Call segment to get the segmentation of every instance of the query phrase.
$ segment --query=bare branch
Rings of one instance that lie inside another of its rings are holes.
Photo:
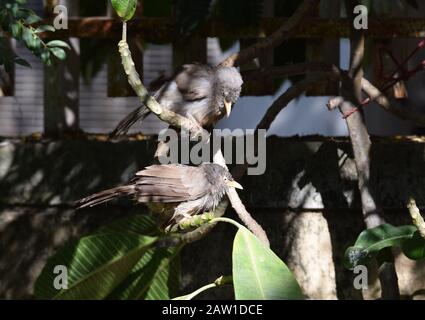
[[[304,0],[299,6],[293,15],[276,31],[271,35],[260,42],[238,53],[233,54],[220,64],[224,66],[237,66],[246,63],[255,58],[261,55],[265,52],[279,45],[289,38],[293,36],[295,30],[302,26],[305,27],[309,22],[308,18],[321,0]]]
[[[339,109],[343,115],[348,114],[352,114],[346,120],[354,155],[358,178],[358,183],[361,199],[363,216],[367,228],[372,228],[383,224],[385,221],[382,215],[382,210],[379,205],[375,189],[370,180],[370,155],[372,144],[367,129],[362,112],[354,112],[352,111],[360,108],[362,101],[362,89],[361,85],[364,73],[363,68],[365,37],[363,30],[356,30],[352,22],[350,41],[351,41],[350,66],[348,77],[344,77],[342,81],[341,94],[344,100]],[[393,258],[389,250],[386,260],[380,261],[379,272],[383,299],[396,299],[400,296]],[[354,8],[361,3],[357,0],[345,0],[346,10],[351,21],[354,21]]]
[[[363,214],[365,218],[365,222],[368,228],[373,228],[383,223],[381,216],[381,210],[378,206],[375,200],[376,196],[372,194],[370,183],[370,159],[371,141],[361,112],[356,112],[347,118],[347,124],[354,154],[358,177],[358,181],[362,204]],[[364,54],[364,34],[352,27],[351,46],[350,69],[347,78],[343,79],[341,89],[341,95],[344,100],[340,107],[341,114],[347,114],[361,105],[361,81],[363,78],[363,70],[362,65]],[[358,1],[352,0],[347,0],[346,5],[347,11],[353,20],[353,9],[358,3]]]
[[[406,106],[401,106],[397,101],[388,99],[384,94],[371,83],[367,79],[363,78],[361,83],[362,89],[370,98],[371,100],[375,102],[381,107],[394,115],[399,118],[410,122],[421,127],[425,127],[425,114],[423,113],[413,111],[412,109]]]
[[[304,63],[290,64],[282,66],[278,66],[270,68],[261,68],[259,69],[246,71],[242,73],[243,79],[246,81],[258,79],[269,78],[283,78],[293,76],[300,75],[313,72],[328,72],[335,69],[335,72],[339,73],[338,68],[328,63],[322,62],[306,62]]]
[[[255,132],[257,135],[259,129],[263,129],[268,130],[280,112],[294,99],[312,87],[323,81],[329,77],[329,74],[325,73],[318,73],[297,83],[292,86],[287,90],[277,99],[273,103],[268,109],[266,113],[261,120],[257,126]],[[245,162],[244,164],[238,165],[232,170],[232,175],[237,179],[241,178],[245,174],[248,167],[248,164]],[[257,152],[257,146],[255,146],[255,152]]]
[[[333,98],[328,101],[327,106],[328,110],[331,111],[335,109],[340,107],[344,101],[344,98],[343,98],[339,96]]]
[[[255,234],[265,245],[269,247],[270,243],[264,230],[252,217],[246,209],[244,205],[240,199],[235,189],[231,188],[227,194],[232,205],[232,206],[238,214],[238,215],[241,220],[253,234]]]

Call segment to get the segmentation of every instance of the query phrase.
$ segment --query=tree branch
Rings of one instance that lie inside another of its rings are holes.
[[[273,34],[256,44],[230,56],[219,65],[225,66],[237,66],[248,62],[251,60],[260,56],[265,52],[279,45],[293,36],[295,30],[300,28],[301,26],[305,27],[309,21],[307,18],[311,15],[312,11],[316,8],[320,1],[321,0],[304,0],[299,6],[293,15],[276,31]]]
[[[346,120],[354,155],[354,159],[357,171],[359,188],[361,199],[363,216],[367,228],[373,228],[385,222],[377,198],[378,198],[370,179],[370,155],[372,144],[367,129],[362,112],[351,113],[355,110],[360,108],[362,101],[362,93],[363,65],[365,36],[363,31],[355,29],[354,24],[354,8],[361,3],[357,0],[345,0],[346,10],[352,22],[350,40],[351,44],[350,63],[350,68],[347,76],[342,79],[341,94],[344,100],[340,106],[340,110],[343,115],[353,113]],[[399,298],[399,291],[397,277],[391,252],[389,250],[388,257],[384,261],[380,261],[379,274],[383,299],[395,299]]]
[[[388,99],[382,92],[366,79],[364,77],[361,82],[362,90],[368,95],[371,100],[375,102],[381,107],[387,111],[391,113],[400,119],[408,121],[418,126],[425,127],[425,114],[420,112],[415,112],[410,108],[406,106],[402,106],[396,101]]]
[[[279,113],[294,99],[306,91],[329,77],[329,73],[319,73],[300,81],[289,88],[280,96],[278,97],[268,109],[266,113],[256,127],[255,133],[256,135],[261,128],[267,130],[269,129]],[[233,177],[239,179],[244,176],[248,168],[248,164],[246,162],[243,164],[235,166],[232,172]],[[254,153],[258,152],[256,144]]]
[[[407,206],[412,219],[414,224],[417,228],[421,237],[425,239],[425,222],[416,204],[416,201],[411,197],[408,202]]]

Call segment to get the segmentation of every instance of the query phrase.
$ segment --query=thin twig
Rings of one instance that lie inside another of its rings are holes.
[[[375,102],[381,107],[387,111],[391,113],[400,119],[408,121],[418,126],[425,127],[425,114],[420,112],[416,112],[407,106],[401,106],[398,102],[393,99],[390,102],[390,99],[366,79],[364,77],[361,82],[362,90],[370,97],[371,101]]]
[[[298,7],[292,16],[277,30],[273,34],[261,41],[241,51],[230,56],[219,65],[225,66],[237,66],[248,62],[260,56],[269,50],[279,45],[294,35],[294,32],[302,27],[306,27],[310,21],[308,18],[321,0],[304,0]]]

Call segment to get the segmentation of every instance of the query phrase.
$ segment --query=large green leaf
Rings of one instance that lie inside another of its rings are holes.
[[[161,232],[153,218],[147,214],[139,214],[133,216],[121,219],[99,229],[97,233],[131,233],[136,235],[155,236],[160,236]]]
[[[420,235],[419,231],[416,231],[411,239],[406,240],[402,245],[402,250],[405,255],[409,258],[413,260],[418,260],[425,259],[425,239]]]
[[[102,299],[106,297],[125,279],[145,253],[156,241],[157,237],[152,237],[120,233],[103,233],[82,238],[78,242],[67,245],[53,257],[49,259],[35,285],[35,294],[37,298],[46,299]],[[68,289],[64,290],[58,290],[54,288],[54,280],[57,276],[54,272],[55,267],[59,265],[66,266],[68,273]]]
[[[361,232],[354,246],[348,248],[345,253],[344,263],[347,268],[351,269],[360,264],[366,263],[371,257],[382,249],[394,246],[400,246],[407,240],[412,238],[417,229],[414,225],[410,225],[395,227],[389,224],[384,224],[374,228]]]
[[[303,295],[299,286],[296,280],[284,262],[270,249],[260,242],[261,241],[245,228],[241,226],[238,231],[234,240],[233,253],[233,280],[236,300],[270,300],[293,299],[303,299]]]
[[[108,297],[110,299],[129,299],[133,300],[137,299],[152,300],[168,300],[175,296],[179,288],[180,268],[180,260],[179,258],[180,248],[154,248],[147,251],[128,276]]]
[[[119,17],[125,21],[132,19],[136,11],[137,4],[137,0],[111,0],[113,8],[114,8],[117,13]]]

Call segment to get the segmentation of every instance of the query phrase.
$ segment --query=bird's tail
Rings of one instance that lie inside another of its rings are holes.
[[[122,120],[120,122],[114,130],[110,133],[109,138],[114,138],[121,135],[126,134],[131,127],[132,126],[137,122],[140,120],[144,120],[146,117],[150,112],[148,108],[144,106],[140,106],[128,115]]]
[[[91,207],[116,199],[127,196],[132,196],[135,192],[135,185],[128,185],[126,186],[122,186],[102,191],[77,201],[76,205],[78,209],[87,207]]]

